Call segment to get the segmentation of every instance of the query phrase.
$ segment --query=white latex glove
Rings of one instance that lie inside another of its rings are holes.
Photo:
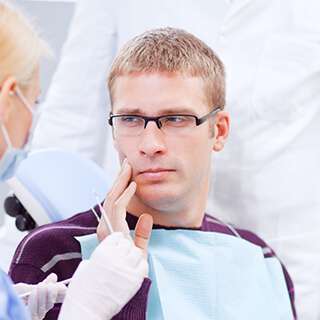
[[[140,288],[144,278],[148,276],[148,264],[146,260],[143,256],[142,250],[138,248],[120,232],[116,232],[104,239],[94,251],[91,256],[90,260],[85,260],[81,262],[77,269],[69,286],[67,294],[60,313],[59,320],[74,319],[94,319],[105,320],[110,319],[121,310],[124,306],[135,294]]]
[[[64,299],[67,289],[65,285],[61,283],[57,283],[57,274],[52,273],[44,280],[36,285],[31,285],[23,283],[19,283],[13,286],[18,291],[19,295],[29,291],[32,291],[28,298],[23,298],[27,305],[26,309],[27,309],[31,316],[33,320],[39,320],[43,319],[48,311],[53,307],[55,303],[62,303]]]

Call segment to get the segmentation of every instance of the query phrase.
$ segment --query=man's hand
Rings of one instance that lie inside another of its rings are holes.
[[[115,232],[116,231],[121,231],[126,237],[130,237],[130,232],[127,224],[125,219],[126,215],[126,208],[128,205],[136,190],[136,182],[131,182],[129,186],[128,185],[130,178],[132,174],[132,170],[131,166],[126,159],[125,159],[116,179],[108,193],[104,202],[103,207]],[[101,242],[109,233],[104,221],[103,218],[101,218],[97,231],[99,242]]]
[[[126,208],[134,195],[136,190],[136,183],[132,182],[129,184],[132,173],[132,168],[126,159],[125,159],[116,179],[108,193],[104,202],[103,207],[109,219],[114,231],[121,231],[127,238],[131,240],[130,233],[126,220]],[[147,257],[147,249],[153,222],[152,216],[148,214],[142,214],[139,218],[134,235],[134,244],[143,251],[145,257]],[[110,234],[102,217],[97,229],[97,235],[100,242]]]

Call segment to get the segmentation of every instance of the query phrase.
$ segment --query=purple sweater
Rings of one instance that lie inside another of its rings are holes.
[[[78,214],[68,219],[54,223],[39,227],[26,236],[18,246],[13,258],[10,268],[9,274],[14,283],[23,282],[31,284],[35,284],[43,280],[52,272],[56,273],[59,281],[72,277],[73,274],[81,260],[81,254],[80,243],[73,237],[91,234],[96,232],[98,222],[91,210],[86,212]],[[205,214],[202,225],[198,230],[223,233],[233,235],[239,235],[250,242],[262,247],[265,257],[273,257],[275,254],[270,247],[252,232],[240,229],[235,229],[231,226],[220,221],[208,215]],[[151,279],[145,279],[140,289],[136,294],[117,315],[112,318],[114,320],[138,320],[146,319],[147,300],[149,290],[151,283]],[[291,301],[292,308],[296,320],[296,314],[294,304],[294,293],[293,284],[286,269],[283,267],[285,277]],[[61,304],[56,304],[53,309],[48,312],[45,318],[47,320],[57,319]],[[126,219],[130,229],[134,229],[137,222],[137,218],[128,212]],[[153,229],[163,229],[163,226],[153,225]],[[97,205],[95,209],[100,216],[100,211]]]

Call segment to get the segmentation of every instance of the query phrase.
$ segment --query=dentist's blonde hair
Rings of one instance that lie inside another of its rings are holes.
[[[0,87],[1,87],[5,79],[11,76],[15,76],[17,79],[18,85],[22,87],[28,87],[39,68],[42,55],[50,55],[51,51],[49,47],[44,41],[40,39],[34,28],[28,20],[17,8],[5,1],[0,0]]]

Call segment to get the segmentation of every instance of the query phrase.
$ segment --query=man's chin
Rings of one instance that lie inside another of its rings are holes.
[[[139,200],[139,201],[143,203],[147,206],[151,207],[155,209],[160,209],[158,210],[164,209],[169,205],[173,203],[176,199],[176,194],[169,192],[168,188],[160,187],[152,187],[148,186],[150,187],[138,188],[136,192],[136,196]]]

